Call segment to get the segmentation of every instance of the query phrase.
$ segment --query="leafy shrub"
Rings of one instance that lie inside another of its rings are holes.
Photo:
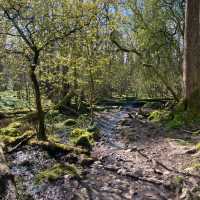
[[[183,113],[177,113],[176,115],[175,113],[173,119],[168,121],[166,125],[166,127],[170,129],[174,129],[182,127],[185,123],[185,114]]]
[[[154,122],[161,122],[166,121],[170,119],[171,119],[172,115],[170,111],[164,110],[158,110],[151,112],[148,118],[150,120]]]

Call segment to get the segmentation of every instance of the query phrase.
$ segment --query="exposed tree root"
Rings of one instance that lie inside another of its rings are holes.
[[[132,178],[137,181],[141,181],[156,185],[163,185],[164,187],[168,187],[168,185],[167,185],[162,181],[154,179],[150,179],[143,177],[135,175],[134,174],[130,172],[127,172],[120,175]],[[109,170],[107,171],[111,171],[117,173],[118,173],[118,169],[117,169],[113,167],[113,168],[105,166],[104,165],[104,169]]]
[[[175,169],[170,168],[159,161],[155,159],[149,157],[140,150],[136,148],[134,148],[133,151],[136,151],[142,156],[146,159],[153,163],[155,165],[157,165],[163,168],[168,171],[178,174],[188,177],[191,177],[200,179],[200,176],[198,175],[193,174],[185,172],[179,171]]]

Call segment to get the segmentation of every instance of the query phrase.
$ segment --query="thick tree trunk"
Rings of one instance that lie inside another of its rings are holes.
[[[200,112],[200,1],[198,0],[187,0],[186,11],[186,17],[185,38],[184,44],[185,46],[184,59],[183,72],[184,90],[184,94],[186,109],[190,112],[195,115],[198,115]]]
[[[16,190],[15,186],[14,179],[13,175],[11,174],[9,169],[7,165],[5,157],[3,153],[3,144],[0,143],[0,200],[15,200],[17,199]]]
[[[40,90],[39,83],[36,76],[35,71],[36,67],[38,63],[39,55],[39,51],[38,53],[36,52],[34,56],[33,64],[30,68],[30,77],[33,84],[33,87],[35,95],[35,100],[37,112],[39,125],[39,129],[37,133],[37,136],[38,140],[45,140],[47,139],[45,131],[45,118],[44,113],[42,108],[41,99],[41,95]]]

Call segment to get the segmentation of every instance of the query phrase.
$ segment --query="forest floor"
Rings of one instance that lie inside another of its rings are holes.
[[[38,147],[30,146],[25,146],[7,157],[12,172],[18,181],[18,188],[21,198],[19,199],[56,200],[116,200],[181,200],[200,199],[200,154],[195,145],[200,139],[199,135],[195,136],[183,129],[168,131],[160,125],[149,122],[147,119],[138,117],[137,109],[126,107],[122,109],[115,109],[110,111],[97,113],[96,118],[97,126],[100,128],[101,138],[95,145],[91,153],[92,162],[81,162],[82,174],[81,178],[74,178],[69,175],[61,177],[55,181],[46,181],[38,185],[34,183],[35,177],[38,171],[50,168],[56,163],[70,163],[79,162],[74,154],[67,155],[63,154],[54,156],[50,155],[45,151]]]

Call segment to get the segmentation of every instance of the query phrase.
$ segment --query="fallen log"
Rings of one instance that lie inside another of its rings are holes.
[[[59,153],[69,153],[73,152],[77,154],[84,154],[89,155],[90,153],[89,151],[78,147],[74,147],[74,146],[68,144],[64,144],[48,141],[43,141],[33,140],[29,142],[29,145],[36,146],[38,146],[52,154],[56,154],[55,155]]]
[[[16,188],[15,186],[14,177],[11,173],[9,167],[7,165],[5,157],[3,152],[4,144],[2,143],[0,143],[0,200],[16,200],[17,198]]]

